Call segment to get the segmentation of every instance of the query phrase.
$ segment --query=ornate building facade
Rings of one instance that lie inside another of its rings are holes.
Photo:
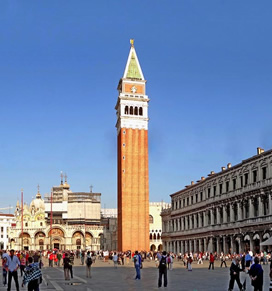
[[[9,230],[9,247],[19,251],[21,249],[30,250],[59,249],[64,250],[86,249],[95,250],[100,250],[100,239],[103,234],[103,226],[100,225],[100,215],[101,201],[100,203],[101,194],[88,192],[72,192],[66,179],[64,184],[62,180],[60,185],[52,188],[52,195],[46,195],[43,201],[39,190],[34,200],[28,205],[24,203],[23,210],[23,222],[22,219],[22,209],[17,201],[15,215],[16,225]]]
[[[149,250],[149,183],[148,160],[148,104],[149,100],[147,95],[145,86],[146,82],[140,66],[134,46],[133,40],[131,40],[131,46],[124,74],[117,87],[119,94],[116,106],[117,121],[116,126],[117,130],[118,152],[118,251],[135,250]]]
[[[9,238],[8,235],[8,231],[15,223],[15,219],[13,214],[8,214],[0,213],[0,250],[6,250],[8,247]]]
[[[149,226],[150,246],[150,250],[155,251],[160,251],[163,249],[162,242],[162,222],[161,211],[166,208],[169,208],[171,204],[164,202],[150,202],[149,205]]]
[[[228,163],[227,167],[222,167],[221,172],[217,173],[211,172],[207,178],[202,177],[200,180],[171,195],[171,208],[163,210],[161,214],[163,223],[163,230],[162,237],[164,250],[171,251],[178,253],[203,251],[232,252],[240,253],[249,249],[256,252],[260,251],[260,243],[271,236],[272,218],[272,150],[265,151],[261,148],[257,148],[257,155],[249,158],[234,166]]]

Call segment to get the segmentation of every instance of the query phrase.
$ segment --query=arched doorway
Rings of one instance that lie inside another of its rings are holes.
[[[21,232],[19,239],[20,237],[20,241],[21,249],[29,251],[27,250],[30,250],[31,242],[31,238],[29,234],[24,232],[22,236],[22,234]]]
[[[156,247],[153,243],[150,248],[150,250],[154,252],[156,249]]]
[[[15,244],[15,240],[13,239],[11,239],[10,244],[10,249],[14,249]]]
[[[64,239],[64,233],[62,229],[58,228],[53,228],[51,234],[51,231],[49,231],[48,236],[50,240],[50,244],[49,248],[58,249],[65,250],[66,246],[65,248]],[[52,243],[52,247],[51,245]]]
[[[258,234],[256,233],[253,237],[253,248],[255,253],[260,253],[260,238]]]
[[[92,248],[93,240],[93,235],[91,233],[87,232],[86,233],[86,247],[91,247],[89,248],[94,249]]]
[[[77,231],[73,234],[72,238],[72,242],[73,248],[80,249],[84,249],[84,240],[85,240],[83,232],[79,231]]]
[[[43,250],[44,250],[45,238],[46,236],[44,232],[40,231],[41,232],[37,232],[35,235],[35,243],[36,249]]]
[[[163,249],[163,245],[161,243],[158,247],[158,251],[162,251]]]
[[[250,236],[249,235],[245,235],[244,238],[244,251],[246,252],[250,250]]]

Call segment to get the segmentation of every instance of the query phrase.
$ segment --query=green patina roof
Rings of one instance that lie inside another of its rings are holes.
[[[129,64],[127,73],[126,78],[141,79],[142,79],[141,72],[140,74],[140,69],[137,64],[136,59],[134,52],[132,52],[131,58]]]

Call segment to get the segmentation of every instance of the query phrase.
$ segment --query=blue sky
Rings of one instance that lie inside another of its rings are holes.
[[[134,37],[137,54],[147,82],[147,93],[150,98],[149,149],[150,201],[170,201],[169,194],[181,189],[191,181],[207,175],[211,170],[218,171],[229,162],[235,164],[255,154],[258,146],[271,150],[272,144],[272,74],[271,1],[211,1],[207,0],[147,1],[67,1],[34,1],[2,0],[0,4],[0,135],[0,207],[14,205],[22,187],[28,202],[36,195],[38,182],[42,193],[50,192],[51,187],[59,184],[60,171],[67,172],[72,191],[88,191],[91,183],[96,191],[102,193],[102,207],[116,207],[116,117],[114,109],[118,94],[116,87],[123,73],[130,47],[129,39]]]

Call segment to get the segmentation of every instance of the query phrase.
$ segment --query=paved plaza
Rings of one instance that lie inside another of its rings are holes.
[[[144,267],[141,272],[142,280],[134,280],[135,274],[135,270],[131,262],[127,265],[114,268],[112,261],[104,262],[96,260],[92,267],[92,278],[86,278],[85,273],[85,266],[80,266],[79,260],[75,260],[74,273],[74,278],[69,281],[64,280],[63,268],[59,267],[49,268],[46,263],[42,270],[44,280],[40,286],[40,290],[82,290],[86,291],[107,290],[156,290],[160,289],[175,290],[202,291],[210,290],[219,291],[228,290],[229,272],[229,268],[230,262],[228,262],[228,268],[220,268],[220,262],[215,262],[215,270],[208,270],[208,261],[201,265],[193,264],[193,271],[190,272],[185,269],[182,262],[175,262],[173,270],[168,272],[168,281],[169,283],[167,288],[157,288],[158,272],[154,262],[144,262]],[[264,291],[269,289],[269,279],[268,275],[269,269],[269,265],[264,265]],[[248,276],[243,273],[241,275],[241,282],[247,277],[247,290],[252,290]],[[2,285],[2,271],[1,273],[1,284],[0,291],[8,289]],[[16,290],[13,282],[11,290]],[[25,286],[19,290],[28,290]],[[237,285],[233,290],[238,290]]]

